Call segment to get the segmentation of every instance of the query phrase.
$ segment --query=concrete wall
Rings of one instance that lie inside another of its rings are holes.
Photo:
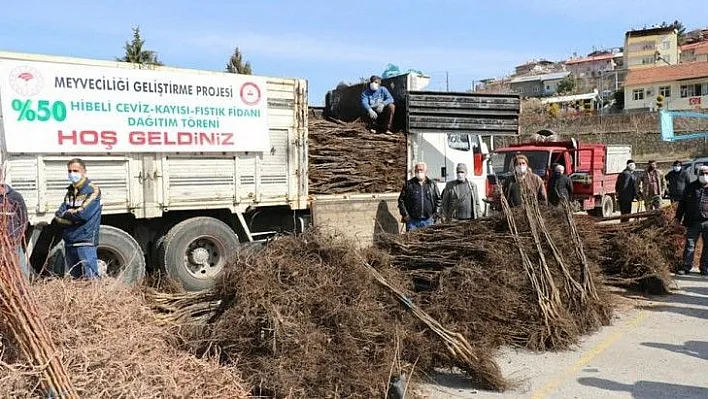
[[[708,139],[699,139],[680,141],[676,143],[661,141],[658,119],[657,113],[623,114],[605,115],[601,117],[597,115],[575,118],[551,119],[540,113],[524,113],[521,118],[522,134],[520,138],[495,139],[496,147],[514,142],[527,141],[530,135],[541,129],[551,129],[563,137],[573,137],[582,142],[589,142],[611,144],[628,144],[632,146],[634,159],[639,162],[645,162],[651,159],[663,162],[708,155]],[[677,131],[701,131],[708,132],[708,119],[693,121],[689,123],[677,123]]]
[[[319,197],[312,201],[312,221],[314,226],[333,234],[338,234],[354,240],[361,248],[373,245],[379,233],[399,233],[402,228],[401,219],[397,206],[398,193],[372,196],[357,195],[353,196],[331,196]]]

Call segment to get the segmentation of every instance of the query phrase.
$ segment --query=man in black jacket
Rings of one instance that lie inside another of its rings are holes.
[[[686,228],[686,239],[684,253],[683,268],[676,273],[683,275],[690,273],[693,263],[696,241],[700,235],[704,246],[701,254],[700,263],[700,273],[703,275],[708,275],[708,250],[706,250],[706,244],[708,241],[708,166],[703,165],[698,169],[698,179],[687,186],[678,205],[675,218],[678,223],[682,223]]]
[[[621,214],[623,215],[630,214],[632,210],[632,203],[637,197],[637,186],[636,177],[634,173],[636,166],[635,162],[631,159],[627,161],[626,169],[619,175],[615,186],[615,190]],[[620,222],[628,222],[630,218],[622,218]]]
[[[666,180],[668,184],[669,197],[672,203],[680,200],[686,187],[690,184],[691,180],[689,171],[683,169],[681,161],[678,160],[673,163],[672,170],[666,174]]]
[[[29,269],[28,260],[24,249],[25,239],[25,235],[28,224],[28,217],[27,208],[23,196],[9,185],[5,184],[0,184],[0,207],[2,210],[3,224],[6,230],[6,234],[14,246],[21,270],[25,276],[29,276]]]
[[[563,165],[554,165],[553,174],[549,181],[548,199],[551,205],[556,206],[560,205],[562,199],[570,200],[573,192],[572,182],[568,176],[564,174],[565,169]]]
[[[406,224],[407,231],[413,231],[419,228],[425,227],[433,224],[434,218],[438,213],[441,202],[441,198],[437,184],[426,176],[427,165],[423,162],[415,164],[415,176],[407,181],[404,185],[398,199],[398,207],[403,220]]]

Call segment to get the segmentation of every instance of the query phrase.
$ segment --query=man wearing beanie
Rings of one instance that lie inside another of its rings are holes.
[[[463,220],[469,220],[481,217],[481,213],[478,198],[478,190],[475,184],[467,178],[468,169],[465,163],[459,163],[456,168],[456,180],[448,182],[442,193],[442,216],[444,221]]]
[[[632,210],[632,204],[636,197],[637,199],[636,181],[636,177],[634,173],[636,166],[635,162],[631,159],[626,162],[626,168],[618,177],[615,187],[615,191],[621,214],[623,215],[630,214]],[[623,218],[620,222],[627,222],[630,218]]]
[[[523,194],[535,194],[539,203],[544,204],[547,202],[547,193],[545,185],[541,177],[532,172],[529,168],[529,162],[527,157],[522,154],[517,154],[514,160],[514,174],[504,182],[503,192],[508,202],[510,207],[518,206],[523,204]]]

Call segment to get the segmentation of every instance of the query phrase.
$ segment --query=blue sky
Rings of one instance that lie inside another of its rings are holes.
[[[482,2],[458,0],[396,0],[368,1],[202,0],[41,1],[33,0],[16,1],[2,0],[3,22],[0,26],[0,49],[4,50],[103,59],[111,59],[122,54],[122,45],[130,38],[132,25],[140,25],[148,48],[158,52],[160,60],[171,66],[221,71],[234,47],[239,46],[258,75],[307,78],[310,83],[310,104],[323,104],[325,92],[342,81],[355,83],[361,77],[382,73],[389,62],[403,69],[416,69],[432,75],[431,89],[444,89],[447,70],[450,90],[467,90],[473,81],[510,72],[514,66],[534,58],[565,59],[574,53],[585,54],[597,48],[622,46],[624,33],[627,29],[680,19],[689,29],[708,25],[708,3],[704,1],[626,0],[605,1],[549,0],[499,0]]]

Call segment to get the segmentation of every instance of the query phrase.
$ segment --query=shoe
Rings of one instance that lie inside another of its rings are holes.
[[[369,129],[369,132],[373,134],[376,134],[377,132],[377,130],[375,129]]]
[[[676,274],[679,275],[686,275],[690,273],[691,272],[684,269],[679,269]]]
[[[386,130],[385,134],[390,134],[388,135],[393,134],[390,130]]]

